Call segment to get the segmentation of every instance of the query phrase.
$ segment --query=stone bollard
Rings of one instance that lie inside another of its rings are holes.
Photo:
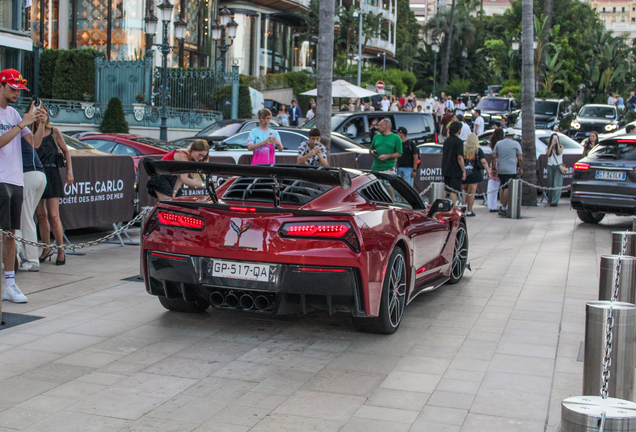
[[[446,192],[444,183],[432,183],[432,186],[429,192],[428,191],[429,197],[429,203],[433,203],[438,199],[442,199],[446,197]]]
[[[611,300],[615,289],[616,279],[618,275],[616,273],[617,263],[619,259],[621,266],[618,297],[614,299],[616,301],[636,304],[636,258],[631,256],[621,255],[602,255],[601,259],[599,285],[599,296],[598,300]]]
[[[586,316],[584,354],[583,389],[583,395],[595,396],[600,395],[603,381],[603,361],[607,340],[607,320],[611,307],[614,323],[611,334],[611,363],[609,367],[610,376],[608,384],[608,397],[629,400],[634,400],[634,380],[635,372],[634,363],[636,356],[636,305],[622,302],[595,301],[586,303]]]
[[[636,232],[625,231],[627,232],[612,232],[612,246],[611,253],[614,255],[621,255],[636,256]],[[625,250],[623,250],[623,244],[625,241]]]
[[[604,399],[599,396],[578,396],[565,399],[562,403],[562,418],[560,432],[584,432],[601,431],[601,423],[603,423],[603,432],[631,432],[636,431],[636,404],[632,402],[613,398]]]
[[[518,179],[514,179],[510,181],[508,188],[509,189],[508,196],[508,210],[507,214],[508,218],[517,219],[521,219],[521,211],[522,189],[522,182]]]

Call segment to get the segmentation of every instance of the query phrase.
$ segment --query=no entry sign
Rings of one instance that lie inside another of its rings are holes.
[[[376,88],[379,90],[384,90],[385,86],[384,82],[382,81],[378,81],[376,84]]]

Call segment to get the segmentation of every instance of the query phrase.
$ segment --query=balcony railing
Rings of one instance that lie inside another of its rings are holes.
[[[375,48],[393,53],[395,53],[396,47],[395,43],[393,43],[387,40],[384,40],[378,37],[374,38],[373,38],[368,42],[367,47],[370,48]]]
[[[382,6],[364,3],[360,6],[364,12],[370,12],[376,15],[382,14],[384,18],[396,24],[396,14],[391,10],[391,6],[389,4],[389,8],[385,8]]]

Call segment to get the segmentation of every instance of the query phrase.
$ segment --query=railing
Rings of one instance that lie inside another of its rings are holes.
[[[379,15],[382,14],[382,17],[396,24],[396,16],[394,12],[390,8],[391,7],[389,4],[389,8],[384,8],[383,6],[369,4],[364,2],[362,5],[362,10],[365,12],[371,12],[375,15]]]
[[[371,47],[381,49],[390,52],[395,53],[396,46],[395,43],[391,43],[390,41],[384,40],[378,37],[374,38],[373,38],[368,42],[367,47]]]
[[[108,104],[99,103],[42,99],[43,103],[47,106],[50,116],[51,123],[56,124],[99,125]],[[222,113],[215,111],[197,110],[174,108],[167,108],[168,128],[181,129],[202,129],[223,119]],[[161,122],[161,107],[137,104],[123,106],[127,121],[130,127],[159,127]],[[31,104],[31,98],[21,98],[15,105],[16,110],[22,115]]]
[[[211,109],[215,107],[214,95],[216,92],[218,83],[217,76],[213,69],[194,68],[192,69],[168,69],[167,92],[167,97],[166,104],[171,107],[175,108],[190,109]],[[163,84],[163,79],[162,68],[156,68],[154,74],[154,79],[153,86],[154,90],[153,97],[154,105],[161,105],[161,88]]]

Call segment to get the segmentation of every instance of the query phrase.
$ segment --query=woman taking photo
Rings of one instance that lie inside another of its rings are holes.
[[[279,111],[277,116],[280,126],[283,126],[288,127],[289,125],[289,115],[285,104],[282,104]]]
[[[550,138],[548,147],[546,151],[546,154],[548,158],[548,188],[561,188],[563,184],[563,174],[559,168],[563,161],[562,152],[563,154],[564,149],[557,134],[553,133]],[[561,189],[556,190],[550,190],[548,193],[548,202],[551,207],[557,207],[562,192]]]
[[[498,189],[500,185],[500,181],[498,177],[497,172],[496,166],[492,166],[490,172],[487,188],[488,193],[487,196],[487,204],[490,212],[498,212],[497,203],[498,193]],[[495,148],[496,143],[504,138],[504,133],[502,128],[496,128],[490,138],[489,146],[491,150]]]
[[[463,182],[463,187],[464,195],[463,200],[467,205],[467,211],[466,216],[470,217],[475,216],[473,209],[475,195],[470,195],[466,196],[466,194],[475,194],[479,183],[483,180],[483,169],[487,171],[489,178],[491,175],[490,168],[482,150],[479,145],[479,140],[476,134],[470,133],[464,142],[464,159],[466,174],[466,178]]]
[[[182,185],[185,184],[194,188],[205,188],[204,182],[190,178],[188,174],[181,174],[179,175],[163,175],[151,177],[147,184],[148,192],[152,196],[157,198],[162,201],[171,199],[177,196]],[[161,160],[172,161],[184,161],[207,162],[209,158],[209,146],[206,140],[197,139],[193,141],[189,149],[180,149],[174,150],[165,155]]]
[[[59,210],[60,198],[64,197],[64,183],[71,185],[74,181],[71,157],[67,146],[59,130],[49,124],[48,110],[42,103],[42,108],[47,116],[42,120],[45,129],[41,145],[37,150],[37,154],[42,164],[47,181],[42,197],[36,209],[39,230],[42,241],[47,244],[51,244],[50,235],[52,231],[57,245],[63,245],[63,227],[60,219]],[[64,265],[66,261],[64,249],[57,249],[56,265]],[[48,257],[49,261],[54,253],[54,249],[44,249],[38,261],[44,262]],[[59,168],[67,167],[65,182],[61,177]],[[34,125],[34,130],[38,130],[41,126],[37,120]]]
[[[278,131],[270,129],[269,125],[271,118],[271,111],[265,107],[258,112],[259,126],[251,130],[248,137],[247,146],[248,150],[253,151],[252,165],[267,164],[275,164],[275,150],[283,151],[283,148]]]
[[[591,131],[589,137],[585,139],[582,143],[583,147],[583,151],[582,158],[586,158],[589,153],[598,143],[598,135],[596,131]]]

